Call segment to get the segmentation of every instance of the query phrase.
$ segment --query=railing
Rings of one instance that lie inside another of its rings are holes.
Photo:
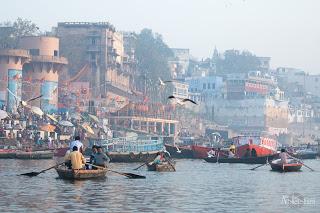
[[[32,56],[32,61],[45,62],[59,63],[62,64],[68,64],[68,60],[67,59],[63,57],[51,56]]]
[[[16,49],[0,49],[0,55],[11,56],[16,56],[25,57],[29,58],[29,52],[28,50]]]
[[[114,139],[109,139],[97,141],[90,141],[90,146],[94,145],[98,145],[104,147],[105,151],[114,152],[121,152],[125,153],[136,152],[143,152],[158,151],[162,149],[164,144],[162,139],[142,138],[116,138]]]

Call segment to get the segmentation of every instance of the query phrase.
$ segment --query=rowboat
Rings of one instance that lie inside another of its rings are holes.
[[[103,178],[106,176],[107,170],[106,168],[104,169],[88,170],[81,170],[83,169],[77,170],[69,169],[65,166],[62,165],[57,167],[56,170],[58,174],[61,179],[75,180],[92,179]]]
[[[270,155],[266,156],[255,157],[241,158],[237,158],[219,157],[221,158],[213,157],[208,157],[204,159],[206,161],[210,163],[235,163],[252,164],[264,164],[269,161],[274,159],[274,158],[279,155]]]
[[[167,172],[172,172],[176,171],[175,168],[175,166],[171,163],[167,162],[163,162],[160,164],[153,164],[151,165],[147,164],[148,171]]]
[[[281,163],[281,159],[278,159],[271,162],[270,163],[271,168],[273,171],[286,172],[292,172],[299,171],[301,168],[303,164],[300,163],[295,160],[291,159],[289,159],[287,164],[283,164]]]

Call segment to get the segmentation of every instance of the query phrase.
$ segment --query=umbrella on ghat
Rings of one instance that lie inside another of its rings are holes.
[[[99,123],[99,118],[97,116],[90,114],[87,115],[91,118],[91,119],[97,123]]]
[[[31,110],[32,112],[37,115],[42,116],[44,115],[44,113],[39,107],[33,106],[32,105]]]
[[[58,123],[58,121],[53,115],[47,114],[45,115],[53,121],[57,123]]]
[[[74,126],[70,121],[62,120],[61,122],[60,120],[58,124],[62,126],[69,127],[73,127]]]
[[[55,126],[49,124],[45,125],[44,125],[39,128],[43,131],[50,132],[54,132],[56,128]]]
[[[84,123],[80,126],[89,133],[94,135],[95,134],[93,130],[87,123]]]
[[[0,110],[0,120],[4,119],[8,117],[8,115],[6,111]]]

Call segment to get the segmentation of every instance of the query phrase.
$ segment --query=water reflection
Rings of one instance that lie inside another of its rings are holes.
[[[24,172],[37,171],[48,168],[56,163],[52,160],[36,161],[0,160],[1,177],[0,197],[0,212],[43,211],[51,212],[76,210],[78,212],[87,212],[91,210],[99,212],[232,212],[236,211],[241,212],[297,212],[297,210],[282,203],[282,197],[291,193],[299,193],[309,199],[315,199],[315,206],[302,206],[298,211],[315,212],[319,206],[320,188],[318,184],[319,172],[309,172],[307,168],[298,173],[283,173],[271,172],[269,167],[265,166],[253,171],[249,170],[253,165],[212,164],[197,160],[178,160],[176,173],[166,173],[148,172],[143,169],[139,172],[148,178],[134,180],[121,176],[109,173],[106,179],[79,181],[70,181],[59,179],[54,169],[33,178],[16,175]],[[131,170],[139,164],[112,164],[113,169],[125,172],[138,172]],[[306,161],[308,165],[320,172],[319,160]]]

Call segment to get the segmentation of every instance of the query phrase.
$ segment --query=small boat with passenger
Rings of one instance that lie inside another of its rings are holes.
[[[303,164],[299,162],[296,160],[292,159],[288,159],[288,162],[285,164],[282,163],[280,158],[276,160],[270,162],[271,169],[274,171],[283,172],[295,172],[300,170]]]
[[[62,165],[55,168],[58,174],[61,179],[73,180],[77,180],[92,179],[103,178],[105,177],[107,172],[107,168],[102,168],[100,167],[96,169],[92,169],[88,170],[82,169],[76,170],[70,169],[63,165]]]
[[[148,171],[166,172],[173,172],[177,171],[175,169],[175,165],[172,163],[167,162],[163,162],[159,164],[147,164]]]

